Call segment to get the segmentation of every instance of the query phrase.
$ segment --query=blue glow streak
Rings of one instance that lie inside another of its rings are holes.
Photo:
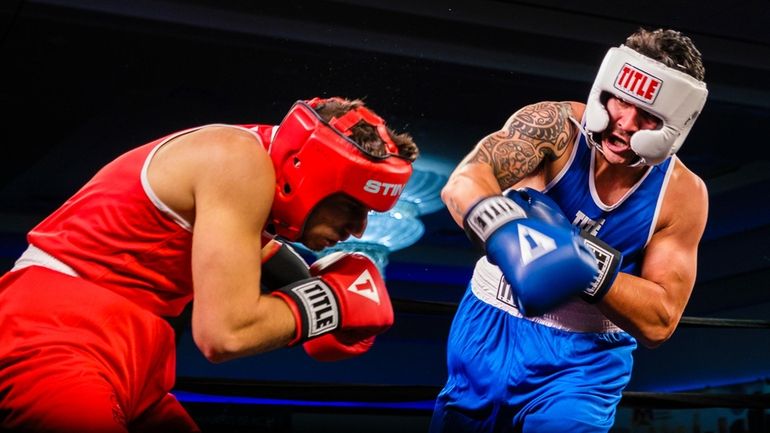
[[[747,385],[768,380],[770,374],[762,374],[758,376],[728,377],[713,378],[686,380],[677,384],[668,384],[654,385],[641,388],[642,391],[651,392],[690,392],[701,391],[705,389],[714,389],[725,388],[743,385]]]
[[[203,394],[184,391],[174,391],[173,393],[180,402],[187,403],[205,403],[228,404],[251,405],[310,407],[349,408],[390,409],[433,410],[435,404],[434,400],[403,402],[361,402],[327,401],[296,400],[261,398],[255,397],[233,396]]]

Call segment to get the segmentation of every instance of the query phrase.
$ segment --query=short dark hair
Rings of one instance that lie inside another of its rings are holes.
[[[626,39],[625,45],[646,56],[661,62],[670,67],[686,73],[701,81],[705,80],[705,72],[700,51],[696,47],[690,38],[675,30],[665,29],[648,30],[641,28]]]
[[[365,122],[360,122],[351,128],[351,133],[350,138],[357,142],[363,148],[372,155],[381,156],[386,154],[387,152],[384,142],[373,126]],[[342,116],[350,110],[365,106],[364,102],[359,99],[352,100],[340,98],[330,98],[325,100],[315,108],[321,118],[328,122],[333,118]],[[388,133],[398,149],[399,155],[413,162],[419,156],[419,151],[411,136],[407,133],[395,133],[389,126],[387,129]]]

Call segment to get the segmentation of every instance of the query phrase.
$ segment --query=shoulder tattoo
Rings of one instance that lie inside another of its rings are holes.
[[[554,158],[562,155],[573,136],[569,118],[571,107],[567,102],[542,102],[524,107],[513,115],[506,124],[504,129],[485,137],[478,145],[469,162],[482,162],[491,166],[502,189],[506,189],[536,170],[544,158]]]

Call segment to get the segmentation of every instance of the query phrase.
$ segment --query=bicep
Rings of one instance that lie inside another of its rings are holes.
[[[645,251],[645,256],[640,276],[663,287],[668,305],[675,308],[681,312],[687,303],[695,282],[697,271],[697,258],[698,246],[704,230],[707,216],[707,195],[704,187],[699,187],[700,191],[691,190],[687,196],[689,200],[668,200],[680,204],[675,207],[675,213],[671,223],[662,228],[653,235]]]
[[[512,115],[500,130],[483,138],[455,169],[442,192],[442,198],[456,221],[461,224],[462,216],[474,202],[486,196],[497,194],[521,181],[536,172],[545,159],[554,160],[562,156],[574,138],[575,131],[569,118],[572,112],[571,103],[555,102],[543,102],[524,107]]]
[[[543,102],[524,107],[512,115],[501,130],[484,138],[478,144],[468,162],[477,162],[489,165],[499,185],[502,190],[512,186],[536,171],[543,161],[556,159],[563,154],[574,136],[573,126],[570,120],[571,107],[570,103],[552,102]]]
[[[652,282],[663,288],[664,297],[660,301],[675,311],[684,309],[693,287],[696,273],[696,262],[697,256],[695,248],[677,237],[660,234],[653,238],[647,248],[640,276],[644,279]]]

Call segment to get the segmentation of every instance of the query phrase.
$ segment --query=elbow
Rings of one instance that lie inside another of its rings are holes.
[[[223,351],[213,347],[201,347],[200,349],[206,359],[210,362],[214,364],[219,364],[234,358],[234,357]]]
[[[649,349],[654,349],[658,347],[662,344],[669,339],[671,334],[659,333],[647,333],[636,339],[644,346]]]
[[[455,182],[451,179],[442,189],[440,193],[441,200],[447,208],[450,214],[459,227],[463,227],[465,213],[467,209],[461,207],[461,206],[457,199],[457,190]]]
[[[469,195],[473,195],[476,189],[475,185],[479,182],[478,176],[477,176],[462,170],[458,172],[452,173],[440,192],[440,197],[443,203],[448,206],[464,202],[467,200]]]
[[[239,357],[243,350],[242,345],[235,334],[224,332],[219,333],[215,332],[206,332],[193,330],[193,339],[196,345],[206,359],[210,362],[217,364]]]
[[[443,203],[447,205],[451,202],[453,196],[454,190],[451,180],[444,185],[440,192],[440,197]]]
[[[643,346],[649,349],[655,349],[671,338],[676,328],[678,321],[668,317],[666,320],[662,320],[655,325],[645,329],[637,339]]]

